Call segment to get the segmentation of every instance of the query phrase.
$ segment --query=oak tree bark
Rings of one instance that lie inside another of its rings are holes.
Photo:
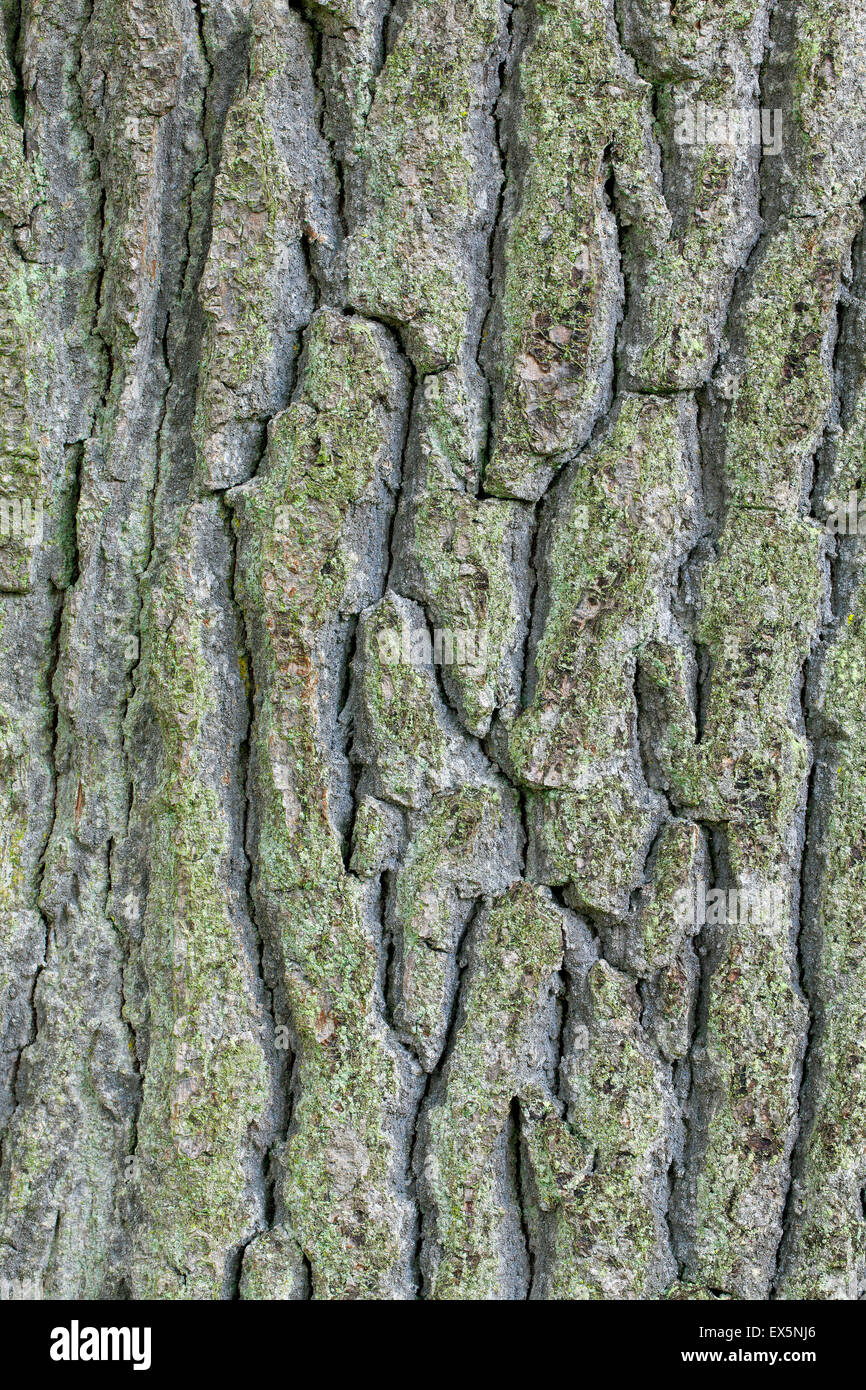
[[[866,1295],[866,552],[858,527],[866,405],[866,8],[861,0],[512,0],[4,0],[0,148],[0,1282],[50,1298],[832,1298]]]

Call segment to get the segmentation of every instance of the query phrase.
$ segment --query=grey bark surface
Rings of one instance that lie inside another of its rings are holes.
[[[866,7],[858,0],[693,0],[1,0],[0,201],[0,1291],[13,1298],[840,1299],[866,1297],[866,375]]]

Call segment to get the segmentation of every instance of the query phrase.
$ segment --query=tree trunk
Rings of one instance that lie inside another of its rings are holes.
[[[857,529],[866,404],[866,108],[864,0],[703,0],[676,8],[646,0],[2,0],[5,85],[0,112],[0,923],[0,1282],[44,1298],[829,1298],[866,1295],[866,549]]]

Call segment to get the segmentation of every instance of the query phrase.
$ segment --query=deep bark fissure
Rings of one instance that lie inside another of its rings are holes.
[[[424,1248],[424,1218],[433,1215],[425,1209],[417,1188],[417,1176],[423,1156],[419,1129],[429,1104],[436,1094],[452,1051],[461,1013],[462,999],[462,984],[467,964],[464,954],[464,948],[485,905],[485,900],[479,897],[472,906],[459,938],[455,953],[458,976],[449,1009],[449,1016],[439,1057],[434,1067],[428,1072],[412,1118],[411,1131],[406,1168],[407,1180],[416,1207],[418,1223],[413,1255],[413,1270],[416,1281],[416,1294],[420,1299],[425,1295],[421,1267]]]
[[[29,994],[32,1033],[25,1047],[32,1045],[37,1040],[39,1024],[36,997],[39,980],[47,962],[52,933],[51,922],[42,902],[48,852],[58,824],[58,752],[60,732],[60,706],[54,689],[62,655],[61,639],[68,598],[79,578],[79,564],[77,538],[77,516],[83,476],[83,454],[76,440],[70,447],[75,449],[73,478],[70,496],[71,515],[68,526],[72,546],[71,573],[64,590],[56,590],[49,648],[50,654],[45,676],[46,702],[51,712],[49,768],[51,780],[51,815],[38,858],[33,899],[40,916],[43,930],[41,956],[31,980]],[[96,428],[96,423],[107,402],[112,368],[111,349],[98,328],[102,294],[106,193],[100,164],[95,154],[95,142],[87,127],[81,80],[83,44],[95,5],[92,0],[79,30],[75,81],[80,105],[81,127],[89,141],[100,183],[98,251],[99,266],[95,282],[92,330],[102,343],[106,358],[105,378],[101,402],[95,406],[91,422],[91,438]],[[22,38],[23,22],[23,2],[18,0],[14,17],[14,47],[16,55]],[[18,1052],[13,1066],[11,1084],[13,1100],[17,1109],[18,1101],[17,1085],[23,1047]],[[14,1109],[0,1137],[0,1164],[3,1156],[3,1143],[15,1117]],[[14,70],[21,81],[22,98],[24,92],[22,70],[18,65]],[[20,123],[23,127],[24,112],[22,107]]]
[[[173,346],[171,341],[172,313],[169,301],[163,308],[161,326],[157,335],[158,349],[156,353],[163,367],[163,385],[156,429],[156,462],[152,487],[147,502],[149,537],[138,587],[138,603],[133,634],[136,654],[126,679],[124,704],[120,726],[123,750],[126,761],[128,794],[127,813],[127,833],[132,812],[134,791],[132,771],[134,764],[127,740],[128,721],[131,703],[137,689],[139,672],[143,670],[142,621],[147,593],[157,579],[156,569],[160,559],[157,543],[157,517],[161,487],[171,468],[169,453],[174,441],[165,437],[174,397],[178,390],[175,368],[177,354],[186,343],[192,328],[188,310]],[[194,3],[194,11],[201,56],[205,65],[205,81],[202,91],[201,137],[206,156],[204,168],[208,168],[210,152],[206,132],[209,113],[209,98],[215,71],[208,56],[200,3]],[[137,1154],[139,1125],[144,1098],[147,1058],[142,1057],[130,1009],[124,1008],[124,1021],[132,1036],[134,1065],[139,1081],[139,1091],[132,1117],[131,1158]],[[183,298],[188,275],[194,268],[192,238],[192,228],[201,170],[195,170],[188,193],[184,238],[185,256],[176,278],[179,295]],[[126,999],[126,977],[132,961],[127,941],[121,971],[121,987]],[[187,300],[187,305],[195,303],[195,289]],[[201,273],[199,267],[196,286]]]
[[[775,1296],[795,1216],[795,1185],[804,1161],[804,1153],[811,1117],[806,1106],[820,1025],[810,983],[810,969],[805,956],[808,945],[817,953],[819,900],[826,887],[826,867],[822,861],[821,850],[825,798],[829,798],[835,740],[823,721],[816,722],[816,715],[810,706],[810,689],[815,671],[815,658],[822,649],[826,649],[839,628],[840,543],[837,539],[835,550],[826,555],[827,581],[827,608],[803,671],[799,702],[804,731],[809,738],[811,762],[803,810],[803,834],[800,854],[798,920],[796,947],[797,985],[807,1009],[808,1022],[797,1090],[797,1123],[770,1296]],[[857,301],[842,278],[837,306],[832,378],[834,392],[821,440],[813,456],[813,468],[807,514],[817,521],[815,503],[821,482],[821,462],[831,425],[846,413],[842,381],[842,355],[853,346],[845,335],[845,318]],[[862,222],[852,248],[852,283],[866,242]],[[860,203],[861,220],[866,204]]]
[[[17,124],[22,128],[25,152],[26,152],[26,129],[25,125],[26,105],[25,86],[19,48],[22,35],[23,17],[23,0],[13,0],[12,5],[7,5],[4,20],[5,44],[7,57],[14,81],[14,88],[9,94],[13,116]]]

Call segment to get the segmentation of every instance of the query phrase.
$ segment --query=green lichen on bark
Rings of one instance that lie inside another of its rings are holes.
[[[411,820],[407,847],[395,876],[391,923],[395,939],[394,979],[396,996],[394,1022],[429,1070],[439,1061],[446,1040],[457,979],[456,954],[472,905],[484,893],[502,892],[519,873],[516,797],[508,788],[468,786],[436,798],[427,813]]]
[[[514,708],[519,699],[515,653],[522,643],[526,625],[524,580],[530,525],[528,508],[509,501],[477,496],[480,446],[478,413],[464,375],[451,370],[429,375],[423,383],[395,528],[396,567],[393,581],[399,590],[422,603],[445,649],[440,659],[442,682],[466,729],[478,738],[486,735],[496,708]]]
[[[577,1038],[564,1065],[567,1135],[550,1145],[560,1159],[569,1152],[584,1155],[582,1180],[574,1185],[558,1182],[540,1196],[540,1208],[550,1213],[547,1258],[538,1293],[551,1298],[655,1297],[670,1284],[675,1271],[667,1230],[661,1215],[673,1107],[664,1070],[639,1025],[640,1005],[634,982],[600,959],[592,963],[578,987],[585,992],[585,1033]],[[554,1136],[536,1129],[529,1147],[543,1150]]]
[[[636,650],[653,635],[661,618],[652,596],[668,584],[695,533],[695,469],[689,455],[694,449],[694,417],[686,399],[625,396],[606,439],[571,468],[549,526],[551,536],[544,577],[547,617],[535,654],[532,701],[508,731],[508,755],[520,780],[532,786],[575,789],[603,779],[605,765],[628,756],[635,734],[629,709]]]
[[[862,853],[863,799],[863,696],[864,680],[862,539],[847,527],[835,538],[835,629],[815,664],[811,690],[816,757],[815,785],[820,790],[809,829],[804,877],[806,920],[812,924],[803,944],[803,972],[815,1010],[802,1088],[804,1119],[794,1163],[790,1220],[780,1255],[779,1295],[786,1298],[858,1298],[864,1257],[862,1212],[864,1133],[862,1094],[863,1047],[862,968],[864,883]],[[857,300],[841,323],[840,339],[846,362],[841,377],[840,422],[824,453],[818,481],[819,511],[835,507],[838,497],[858,499],[863,470],[863,309]],[[855,274],[862,265],[862,237],[855,249]]]
[[[585,442],[610,390],[610,358],[622,292],[617,262],[615,222],[599,179],[604,152],[619,114],[644,100],[645,88],[618,62],[612,15],[601,6],[558,3],[540,3],[535,27],[520,62],[520,104],[513,139],[524,152],[518,205],[509,223],[503,250],[504,273],[491,327],[491,372],[497,397],[493,451],[485,472],[485,486],[493,493],[533,499],[541,495],[557,463]]]
[[[693,410],[685,398],[625,395],[605,438],[568,468],[542,533],[544,561],[539,582],[547,617],[534,653],[531,700],[507,731],[506,757],[516,779],[533,789],[529,800],[536,870],[543,882],[571,884],[578,903],[600,912],[622,912],[639,883],[659,813],[657,799],[646,785],[641,765],[633,691],[637,660],[642,646],[671,624],[668,595],[671,583],[696,536],[697,490]]]
[[[866,1293],[864,1218],[864,565],[865,11],[861,0],[687,0],[671,8],[642,0],[9,0],[0,10],[0,1285],[37,1283],[47,1298],[860,1300]]]
[[[790,1244],[784,1252],[782,1294],[790,1298],[856,1298],[859,1274],[866,1253],[862,1219],[864,1124],[862,1098],[864,1020],[862,975],[864,882],[862,841],[864,820],[863,683],[866,676],[863,640],[863,601],[861,589],[854,613],[844,615],[842,628],[828,659],[822,705],[828,721],[840,736],[833,740],[829,773],[833,788],[831,808],[822,831],[823,877],[819,893],[815,957],[811,963],[820,1024],[812,1067],[821,1080],[808,1114],[801,1169],[794,1182],[794,1221]]]
[[[298,349],[297,333],[311,318],[315,291],[306,265],[310,247],[327,261],[336,251],[333,175],[314,117],[313,40],[297,14],[268,0],[257,0],[250,11],[247,71],[225,121],[214,190],[209,254],[200,288],[205,325],[195,430],[201,467],[213,487],[244,480],[256,467],[266,421],[287,403]],[[302,138],[295,126],[299,112],[307,118]]]
[[[351,297],[359,309],[403,328],[407,349],[421,374],[462,359],[473,305],[467,273],[483,247],[484,216],[491,201],[489,144],[479,138],[485,124],[491,132],[488,91],[499,61],[502,7],[499,0],[421,0],[408,11],[380,75],[364,133],[364,214],[348,245],[348,274]]]
[[[291,1127],[280,1162],[279,1201],[312,1268],[314,1296],[376,1296],[406,1289],[412,1226],[408,1200],[400,1189],[397,1139],[412,1088],[412,1070],[383,1019],[373,894],[343,867],[327,767],[326,698],[322,689],[328,623],[335,611],[360,611],[381,578],[389,497],[401,435],[401,371],[383,329],[324,310],[312,321],[299,390],[291,406],[272,424],[265,464],[257,479],[232,495],[239,521],[239,591],[252,646],[257,706],[253,731],[255,801],[253,901],[268,930],[289,1008],[300,1079]],[[370,524],[380,527],[379,574],[363,570],[359,540]]]
[[[29,236],[29,220],[38,195],[33,174],[24,156],[22,131],[14,119],[7,95],[12,85],[12,75],[4,55],[0,55],[0,73],[4,87],[4,99],[0,105],[0,314],[0,404],[3,413],[0,428],[0,592],[25,592],[30,588],[33,551],[42,539],[44,497],[39,446],[34,422],[34,397],[38,391],[38,287],[45,274],[38,266],[29,264],[23,255]]]
[[[422,1262],[428,1295],[433,1298],[495,1298],[503,1285],[517,1283],[522,1258],[513,1165],[509,1157],[509,1121],[512,1104],[541,1062],[531,1054],[539,1049],[544,1026],[555,974],[562,962],[562,920],[556,908],[528,885],[519,885],[486,912],[473,929],[467,945],[467,976],[452,1050],[422,1119],[419,1182],[430,1212]]]
[[[261,1203],[253,1188],[257,1144],[261,1151],[271,1100],[263,1002],[257,995],[255,961],[249,934],[239,939],[232,902],[230,818],[221,781],[213,776],[213,728],[225,715],[205,651],[209,627],[219,620],[178,566],[169,564],[155,582],[142,618],[142,657],[135,698],[129,711],[130,738],[149,742],[154,724],[158,733],[153,791],[145,804],[133,806],[133,827],[147,840],[147,896],[133,958],[148,1000],[146,1013],[134,1002],[127,1008],[135,1034],[146,1038],[146,1072],[130,1170],[133,1208],[139,1208],[140,1234],[133,1269],[137,1297],[219,1297],[227,1285],[226,1250],[238,1249],[262,1222]],[[177,529],[177,551],[191,558],[206,543],[208,514],[191,509]],[[239,672],[234,672],[234,700],[242,699]]]

